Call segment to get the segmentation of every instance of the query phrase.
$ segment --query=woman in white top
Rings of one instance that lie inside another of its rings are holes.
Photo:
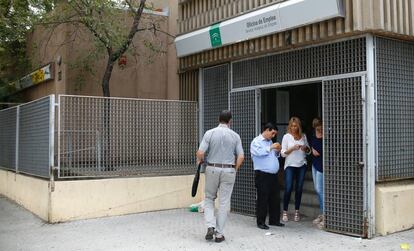
[[[283,157],[285,157],[284,173],[285,187],[283,205],[283,215],[282,220],[286,222],[288,221],[288,207],[293,187],[293,180],[296,179],[295,196],[295,208],[294,221],[299,221],[300,217],[299,210],[301,202],[305,174],[307,167],[306,155],[311,153],[306,136],[302,131],[300,119],[296,117],[292,117],[289,121],[288,127],[287,129],[288,133],[284,135],[282,142],[282,148],[281,153]]]

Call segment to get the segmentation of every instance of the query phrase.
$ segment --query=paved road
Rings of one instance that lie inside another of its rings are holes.
[[[309,219],[299,223],[289,222],[285,228],[272,227],[270,231],[266,231],[256,228],[254,218],[231,213],[226,229],[226,241],[222,243],[207,242],[203,239],[205,231],[202,214],[190,212],[184,209],[172,210],[79,221],[57,224],[46,224],[26,210],[5,198],[0,196],[0,251],[19,250],[156,250],[279,250],[287,251],[316,250],[338,251],[343,250],[401,250],[400,243],[409,243],[414,251],[414,230],[407,231],[385,237],[378,237],[372,240],[367,240],[330,233],[319,230],[313,226]],[[272,235],[264,235],[271,231]]]

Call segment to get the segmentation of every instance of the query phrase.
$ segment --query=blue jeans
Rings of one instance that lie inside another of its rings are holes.
[[[312,174],[314,183],[314,187],[316,192],[318,196],[319,201],[319,205],[321,214],[325,213],[324,212],[323,201],[324,194],[323,187],[324,181],[323,172],[321,172],[317,171],[315,167],[312,166]]]
[[[293,189],[293,182],[294,178],[296,179],[295,194],[295,210],[299,210],[300,207],[302,194],[305,175],[307,166],[306,167],[306,164],[301,167],[294,167],[288,166],[284,171],[285,188],[283,204],[283,210],[286,211],[288,210],[289,200],[290,202],[291,193]]]

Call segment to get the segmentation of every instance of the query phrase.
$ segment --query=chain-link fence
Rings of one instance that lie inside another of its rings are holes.
[[[160,175],[180,175],[194,173],[195,153],[197,146],[197,103],[185,101],[151,100],[73,96],[61,95],[59,99],[59,130],[58,135],[59,145],[58,154],[59,178],[143,175],[153,176]]]
[[[18,106],[0,111],[0,167],[4,169],[25,173],[46,178],[50,176],[50,169],[53,164],[54,130],[54,96],[52,95]]]

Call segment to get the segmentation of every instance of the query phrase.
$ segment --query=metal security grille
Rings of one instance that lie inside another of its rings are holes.
[[[362,84],[360,77],[337,80],[323,82],[324,122],[324,173],[325,205],[326,228],[331,231],[361,236],[367,236],[364,227],[364,164],[363,117]]]
[[[376,45],[377,77],[377,91],[378,135],[378,158],[377,181],[382,181],[398,179],[410,178],[414,177],[414,74],[414,43],[393,40],[382,38],[376,38]]]
[[[229,65],[225,64],[209,68],[203,69],[203,98],[202,102],[203,112],[203,124],[204,132],[218,125],[218,116],[223,109],[228,109],[228,103],[229,81]]]
[[[60,167],[59,176],[64,178],[79,177],[145,175],[152,176],[194,174],[194,155],[197,148],[197,103],[185,101],[150,100],[111,98],[76,96],[59,96],[60,115],[59,120],[59,161]]]
[[[42,177],[49,177],[52,163],[51,159],[53,155],[52,150],[53,133],[54,127],[53,123],[54,115],[54,96],[49,96],[20,106],[19,107],[18,145],[18,171]]]
[[[237,62],[233,63],[233,88],[237,88],[296,80],[358,72],[366,70],[366,38],[359,38],[357,39],[349,40],[325,45],[297,50],[289,52]]]
[[[11,108],[0,111],[0,168],[3,168],[11,170],[15,170],[16,158],[16,124],[17,108]]]
[[[232,93],[230,98],[231,102],[230,107],[233,116],[232,123],[232,129],[240,135],[245,155],[245,160],[240,170],[237,175],[231,200],[231,207],[232,211],[249,215],[255,215],[255,209],[256,191],[254,185],[254,176],[253,165],[250,154],[250,143],[255,136],[255,123],[256,125],[255,117],[256,112],[255,91],[252,91],[248,91]]]

